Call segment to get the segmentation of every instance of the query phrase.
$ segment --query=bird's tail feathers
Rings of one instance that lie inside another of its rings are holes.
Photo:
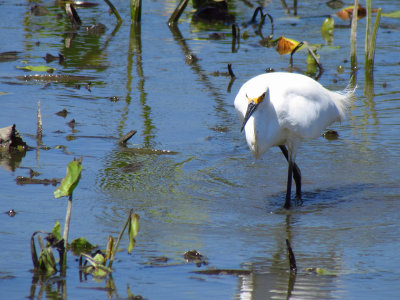
[[[357,86],[353,86],[349,85],[344,90],[339,92],[335,92],[333,96],[333,99],[339,112],[340,117],[340,121],[341,121],[345,120],[346,112],[356,100],[355,93]]]

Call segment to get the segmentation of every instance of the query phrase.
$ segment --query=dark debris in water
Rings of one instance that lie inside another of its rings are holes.
[[[164,150],[145,148],[130,148],[126,147],[125,149],[124,147],[124,152],[128,152],[133,154],[134,155],[174,155],[178,154],[178,152],[169,150]]]
[[[123,173],[134,173],[142,169],[143,165],[143,164],[139,162],[135,162],[135,163],[128,164],[120,168]]]
[[[50,185],[56,186],[61,180],[60,178],[46,179],[39,179],[21,176],[17,176],[16,181],[18,185],[33,184],[37,184]]]
[[[343,1],[339,0],[331,0],[327,2],[326,5],[332,9],[339,9],[343,7],[344,5]]]
[[[327,130],[324,134],[323,132],[323,137],[328,140],[334,140],[338,139],[339,135],[337,131],[333,130]]]
[[[86,1],[75,1],[74,4],[78,7],[84,7],[88,8],[91,7],[95,7],[99,5],[99,3],[92,2]]]
[[[48,14],[49,14],[49,10],[45,7],[41,5],[35,4],[35,5],[31,7],[31,14],[37,16],[44,16]]]
[[[237,269],[208,269],[206,270],[193,271],[192,273],[207,275],[231,275],[236,276],[245,275],[249,275],[253,272],[249,270]]]
[[[86,27],[86,30],[88,34],[96,36],[100,36],[104,34],[105,33],[107,28],[104,24],[100,23],[98,23],[89,27]]]
[[[224,133],[229,132],[229,128],[226,126],[216,125],[218,126],[212,127],[210,129],[215,132]]]
[[[229,23],[233,22],[235,18],[228,11],[228,5],[227,1],[208,1],[203,3],[202,4],[200,0],[200,5],[194,13],[191,19],[195,22],[212,23]]]
[[[16,51],[6,51],[8,52],[4,52],[0,53],[0,62],[8,62],[17,60],[19,57],[20,52]]]
[[[56,113],[56,115],[57,115],[61,117],[65,118],[69,112],[65,109],[62,110]]]
[[[215,32],[217,33],[213,33],[209,35],[209,39],[212,40],[221,40],[226,38],[226,35],[223,33]]]
[[[199,267],[203,265],[208,265],[208,261],[206,257],[196,250],[192,250],[185,252],[184,257],[184,258],[187,262],[191,262],[196,264]]]
[[[14,209],[12,209],[4,213],[7,214],[11,217],[13,217],[17,214],[16,213]]]
[[[195,54],[188,54],[186,55],[185,56],[185,62],[187,65],[191,65],[197,63],[199,59],[198,58]]]
[[[212,76],[217,77],[221,76],[226,77],[230,77],[230,76],[229,72],[225,72],[215,71],[211,73]]]
[[[49,53],[46,53],[46,57],[45,55],[44,59],[46,62],[47,63],[51,63],[49,62],[56,61],[56,60],[60,63],[58,64],[62,64],[64,62],[65,58],[62,54],[58,54],[58,56],[55,56]]]
[[[118,102],[120,100],[119,97],[115,96],[113,96],[108,99],[112,102]]]

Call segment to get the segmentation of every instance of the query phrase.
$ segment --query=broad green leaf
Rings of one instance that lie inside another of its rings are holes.
[[[95,268],[91,273],[92,276],[94,277],[103,278],[107,276],[108,274],[108,272],[100,268]]]
[[[321,27],[321,34],[324,40],[328,41],[332,41],[333,37],[334,23],[334,19],[331,17],[329,17],[325,19]]]
[[[386,17],[395,18],[400,18],[400,10],[396,11],[395,11],[388,13],[382,13],[382,16]]]
[[[76,239],[71,242],[71,250],[74,255],[81,255],[81,253],[90,253],[95,247],[84,238],[82,237]]]
[[[59,198],[65,196],[70,196],[77,185],[79,181],[81,174],[82,167],[81,162],[80,160],[73,160],[68,164],[67,169],[66,175],[62,180],[61,184],[60,185],[54,192],[54,196],[55,198]]]
[[[82,254],[91,265],[87,266],[83,269],[86,274],[90,274],[95,277],[105,277],[107,274],[112,272],[112,270],[104,265],[105,263],[105,259],[104,255],[100,252],[93,257],[90,256],[85,254]]]
[[[30,65],[21,67],[17,66],[16,68],[21,69],[32,71],[39,72],[44,72],[53,71],[57,69],[49,67],[43,65],[39,66],[33,66]]]
[[[60,221],[57,221],[53,228],[51,232],[55,237],[58,240],[62,239],[61,234],[61,226],[59,222]]]
[[[310,74],[315,74],[317,70],[317,63],[314,58],[309,52],[306,59],[307,65],[307,73]],[[319,57],[319,55],[315,55],[318,57]]]
[[[93,259],[96,263],[96,267],[98,265],[103,265],[104,267],[105,263],[105,256],[101,253],[97,253],[93,258]]]
[[[132,213],[130,217],[128,232],[129,236],[129,240],[128,253],[130,254],[135,245],[135,238],[137,235],[139,231],[139,222],[140,216],[134,213]]]

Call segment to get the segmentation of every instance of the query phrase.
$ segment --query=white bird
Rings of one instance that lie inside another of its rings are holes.
[[[320,83],[305,75],[283,72],[260,74],[246,82],[240,89],[235,99],[234,104],[242,123],[241,132],[244,128],[248,146],[256,159],[273,146],[279,146],[288,161],[288,172],[286,198],[284,206],[286,209],[290,208],[292,175],[296,184],[296,197],[301,198],[301,173],[295,162],[297,150],[302,141],[315,138],[321,135],[323,130],[336,121],[342,121],[345,117],[345,112],[354,99],[354,89],[346,89],[342,92],[333,92],[323,87]]]

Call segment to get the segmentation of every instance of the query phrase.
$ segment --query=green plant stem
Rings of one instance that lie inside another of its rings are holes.
[[[72,194],[70,194],[68,199],[68,203],[65,221],[64,230],[64,237],[63,235],[64,241],[64,247],[65,249],[63,257],[62,274],[65,274],[66,268],[67,249],[68,241],[69,227],[71,215],[72,205]]]
[[[358,9],[358,0],[355,0],[354,2],[352,18],[351,24],[350,49],[350,56],[351,66],[352,70],[356,70],[357,66],[356,47],[356,33],[357,29]]]
[[[189,1],[190,0],[181,0],[180,2],[172,14],[168,21],[168,25],[170,26],[175,25],[178,21],[178,20],[186,7]]]
[[[131,9],[131,22],[134,23],[139,23],[141,20],[141,12],[142,0],[132,0],[130,1]]]
[[[108,0],[104,0],[108,5],[115,16],[117,18],[118,24],[122,23],[122,19],[119,14],[117,10],[113,4]]]
[[[377,12],[377,13],[371,38],[370,37],[370,42],[368,54],[368,63],[372,65],[370,66],[373,66],[375,52],[376,40],[377,33],[379,26],[381,15],[381,8],[379,8]]]
[[[117,241],[113,249],[110,260],[109,261],[108,268],[112,269],[111,268],[115,257],[115,255],[118,250],[119,244],[123,234],[131,219],[131,215],[133,211],[133,209],[131,209],[129,213],[128,217],[121,231]]]
[[[371,21],[371,0],[366,0],[366,21],[365,40],[365,62],[367,62],[368,58],[368,50],[370,43],[370,39]]]

